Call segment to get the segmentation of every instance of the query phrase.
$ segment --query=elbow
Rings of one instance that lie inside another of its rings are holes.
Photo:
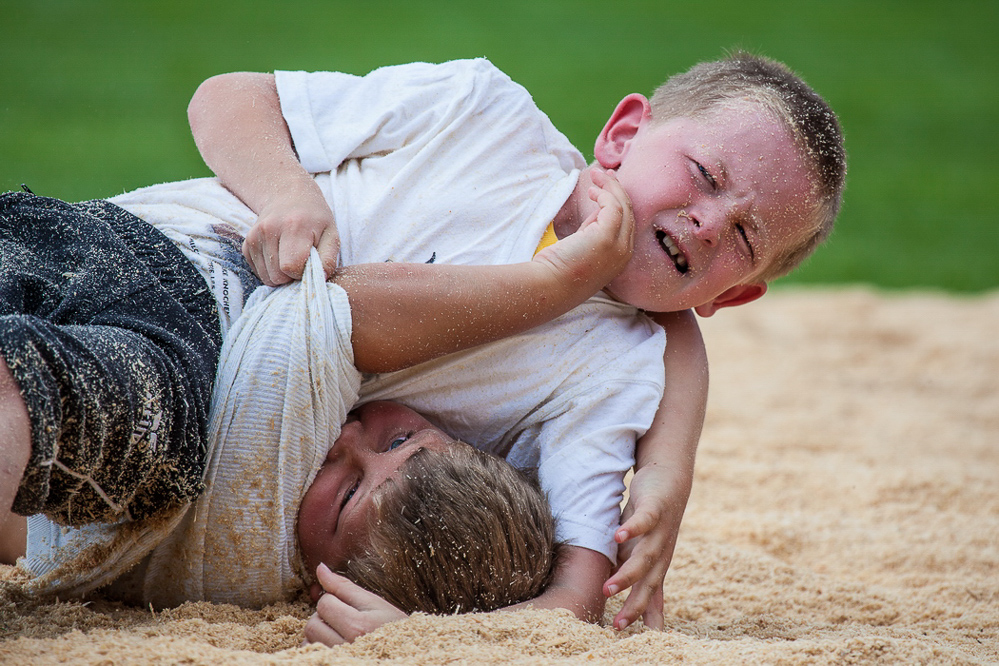
[[[187,109],[188,120],[196,141],[201,133],[211,131],[213,125],[229,123],[235,111],[244,106],[253,106],[260,97],[277,100],[276,84],[272,73],[233,72],[212,76],[201,83],[193,94]]]
[[[226,81],[230,74],[220,74],[212,77],[204,81],[198,86],[189,103],[187,110],[188,119],[192,130],[196,135],[203,122],[206,112],[212,105],[212,101],[219,98],[224,92],[219,93],[227,86]]]

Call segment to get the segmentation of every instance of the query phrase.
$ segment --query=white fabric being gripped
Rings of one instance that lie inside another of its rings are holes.
[[[114,586],[120,595],[159,607],[170,607],[194,599],[256,607],[288,599],[303,588],[309,574],[303,571],[296,536],[297,513],[300,502],[337,437],[346,415],[356,400],[361,377],[353,366],[350,308],[345,291],[326,280],[315,249],[302,282],[279,287],[257,289],[227,337],[222,351],[213,398],[205,492],[191,505],[149,525],[105,526],[96,533],[61,540],[70,551],[36,552],[35,562],[56,562],[34,585],[44,590],[81,593],[118,577],[148,553],[147,559]],[[113,558],[101,557],[96,570],[82,571],[81,556],[94,563],[96,553],[115,553]]]

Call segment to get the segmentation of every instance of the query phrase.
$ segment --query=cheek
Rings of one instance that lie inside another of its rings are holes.
[[[306,491],[299,505],[298,520],[298,532],[301,540],[303,535],[307,538],[315,538],[316,534],[323,531],[324,523],[328,520],[330,513],[330,508],[335,500],[335,486],[328,469],[324,466]]]

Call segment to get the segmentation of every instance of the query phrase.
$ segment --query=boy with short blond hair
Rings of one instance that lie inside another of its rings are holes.
[[[476,443],[521,464],[536,461],[570,543],[568,563],[539,605],[563,606],[592,618],[603,604],[597,597],[634,587],[614,626],[626,626],[645,610],[647,625],[662,626],[661,586],[689,491],[706,387],[706,371],[699,337],[689,315],[654,315],[670,324],[671,347],[641,311],[664,313],[694,308],[703,316],[762,297],[768,279],[784,272],[814,249],[838,208],[846,171],[839,125],[826,103],[783,65],[740,52],[723,60],[717,76],[674,86],[682,98],[690,83],[704,101],[697,108],[672,110],[668,83],[663,118],[643,95],[625,96],[596,140],[593,167],[550,124],[525,91],[484,61],[388,67],[359,78],[337,73],[222,76],[204,83],[188,110],[197,143],[210,168],[259,216],[244,242],[244,254],[264,281],[276,284],[296,277],[308,247],[317,246],[330,273],[338,263],[396,260],[502,264],[528,257],[548,228],[557,239],[571,236],[592,208],[584,193],[613,169],[637,221],[632,263],[597,297],[554,322],[529,333],[368,382],[364,399],[394,397],[432,414]],[[475,403],[459,402],[445,385],[456,380],[495,387]],[[622,526],[613,529],[625,471],[634,464],[637,470]],[[617,542],[627,559],[610,579]],[[660,408],[663,360],[668,367],[665,395]]]

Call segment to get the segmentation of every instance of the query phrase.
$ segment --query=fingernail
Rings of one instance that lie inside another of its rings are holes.
[[[318,566],[318,570],[326,573],[331,574],[332,572],[328,567],[326,564],[321,562]]]
[[[620,588],[616,585],[609,585],[607,588],[610,597],[616,594],[617,594]]]

